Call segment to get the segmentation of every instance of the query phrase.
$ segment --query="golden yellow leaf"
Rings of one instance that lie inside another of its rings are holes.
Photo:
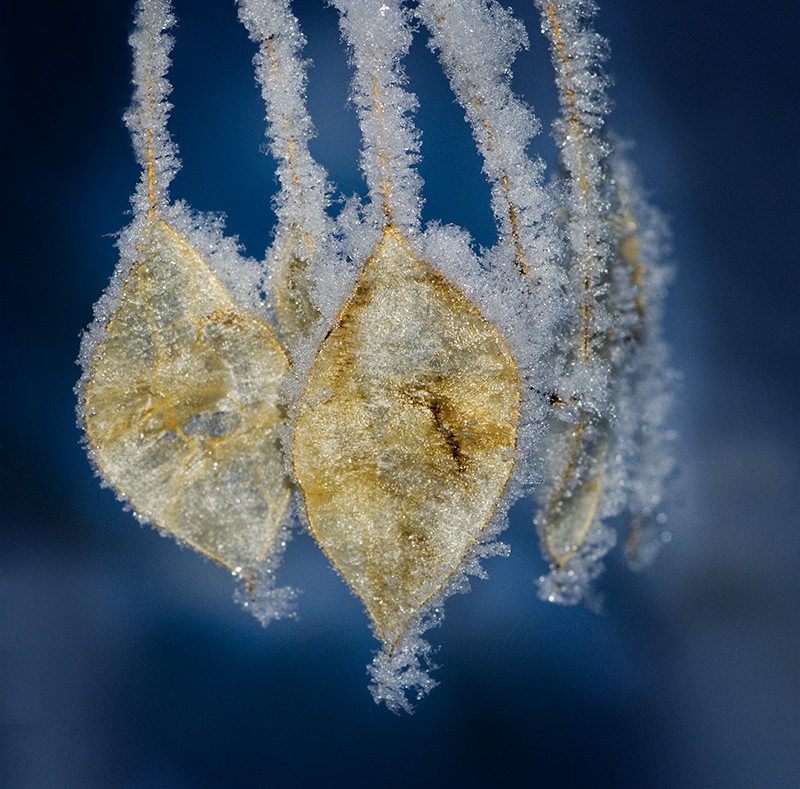
[[[280,525],[291,490],[282,465],[277,427],[283,416],[277,397],[278,384],[288,368],[287,357],[268,325],[237,307],[213,272],[188,241],[166,223],[155,218],[144,231],[120,301],[90,359],[90,373],[84,391],[84,415],[87,440],[94,459],[104,478],[146,519],[237,572],[247,575],[264,559]]]
[[[581,413],[579,421],[558,438],[560,450],[556,456],[564,459],[564,464],[560,475],[544,509],[540,514],[540,526],[546,547],[555,563],[562,567],[584,542],[595,515],[602,491],[609,440],[607,423],[592,426],[586,413]]]
[[[293,463],[314,537],[364,603],[386,645],[393,645],[428,601],[454,573],[487,524],[512,470],[520,399],[517,369],[502,339],[474,306],[433,267],[415,256],[400,234],[390,226],[366,263],[354,289],[314,361],[298,411],[294,440]]]
[[[284,339],[301,337],[319,317],[319,313],[312,303],[310,296],[312,284],[309,274],[309,268],[313,254],[311,237],[297,225],[292,225],[282,242],[275,260],[275,266],[273,271],[276,314],[279,328]]]

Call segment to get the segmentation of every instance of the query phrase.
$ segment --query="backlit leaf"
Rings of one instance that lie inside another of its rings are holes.
[[[434,268],[416,257],[399,233],[390,226],[366,263],[352,293],[316,357],[298,411],[292,458],[314,537],[365,604],[385,644],[393,645],[427,602],[454,573],[487,524],[512,470],[520,399],[517,369],[502,339],[477,309]]]
[[[609,440],[607,424],[593,425],[585,413],[581,413],[578,423],[570,426],[558,437],[560,450],[557,454],[562,463],[559,476],[545,506],[537,518],[546,547],[555,565],[562,566],[576,553],[583,543],[594,519],[601,498]]]
[[[309,275],[309,268],[313,253],[312,240],[298,225],[292,225],[282,243],[276,256],[273,272],[275,298],[274,303],[279,328],[285,341],[293,340],[307,332],[319,315],[310,298],[313,284]]]
[[[268,325],[236,306],[214,273],[187,240],[166,223],[155,218],[145,228],[120,301],[93,352],[83,402],[86,434],[92,457],[104,477],[143,517],[237,572],[247,575],[263,560],[276,534],[290,495],[276,430],[283,417],[277,401],[277,387],[289,365],[284,352]]]

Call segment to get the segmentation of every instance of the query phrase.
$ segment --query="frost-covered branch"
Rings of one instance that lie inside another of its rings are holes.
[[[315,266],[336,256],[332,249],[331,221],[326,211],[330,203],[327,171],[311,157],[308,145],[316,132],[305,107],[306,63],[299,57],[306,42],[287,0],[239,0],[239,17],[259,49],[254,58],[256,74],[266,107],[266,135],[270,142],[270,151],[278,164],[277,172],[281,187],[275,202],[278,221],[267,277],[271,277],[275,312],[283,340],[291,352],[296,351],[298,344],[319,318],[320,314],[314,302]]]

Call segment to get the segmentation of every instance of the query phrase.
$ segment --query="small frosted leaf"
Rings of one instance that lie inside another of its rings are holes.
[[[310,297],[313,285],[309,272],[313,254],[311,237],[297,225],[292,225],[280,246],[273,269],[275,301],[275,309],[279,327],[284,338],[296,338],[308,332],[311,326],[320,316]]]
[[[520,399],[517,369],[500,336],[479,311],[432,266],[416,258],[398,232],[389,227],[364,267],[352,293],[314,361],[298,412],[292,458],[315,538],[364,603],[386,645],[394,645],[428,600],[451,578],[489,520],[512,470]]]
[[[289,365],[284,352],[269,326],[238,308],[214,274],[185,238],[160,219],[146,225],[120,301],[90,359],[83,406],[87,441],[96,464],[107,481],[133,506],[139,515],[237,572],[250,573],[264,558],[276,534],[291,491],[282,464],[277,427],[283,416],[278,404],[278,386]]]
[[[560,437],[559,446],[561,450],[558,456],[564,460],[555,488],[549,496],[547,505],[539,517],[541,533],[548,551],[556,564],[562,567],[583,543],[594,519],[602,492],[606,458],[609,442],[607,425],[590,425],[586,414],[581,414],[580,421]]]

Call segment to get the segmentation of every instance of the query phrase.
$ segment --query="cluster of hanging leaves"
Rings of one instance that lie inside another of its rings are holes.
[[[424,671],[428,647],[418,636],[439,617],[439,604],[488,553],[504,506],[526,486],[526,453],[540,453],[537,526],[552,572],[541,581],[542,596],[569,603],[580,598],[612,541],[602,520],[628,506],[634,514],[629,551],[641,554],[648,523],[662,515],[656,496],[670,463],[644,473],[647,453],[660,458],[662,407],[648,418],[617,420],[620,408],[634,409],[645,391],[663,396],[663,352],[644,282],[649,243],[639,224],[633,177],[600,134],[605,108],[597,42],[583,10],[568,0],[540,3],[563,106],[557,131],[564,167],[559,201],[543,185],[541,166],[524,152],[536,120],[509,90],[509,67],[526,34],[506,10],[486,0],[422,0],[416,8],[472,128],[491,185],[499,242],[473,269],[494,271],[496,326],[465,293],[465,284],[430,261],[431,233],[419,230],[419,180],[413,166],[420,142],[409,118],[416,101],[405,89],[401,63],[411,41],[410,12],[399,2],[335,0],[355,71],[353,93],[364,137],[362,160],[371,200],[353,223],[350,260],[327,212],[330,199],[326,175],[307,150],[313,128],[304,108],[305,66],[299,55],[304,40],[286,0],[240,0],[239,15],[259,49],[254,63],[268,111],[268,137],[281,184],[275,242],[264,265],[247,260],[219,230],[168,197],[167,187],[177,168],[176,150],[166,131],[171,12],[168,0],[138,0],[133,33],[135,100],[126,117],[142,168],[132,222],[120,238],[121,260],[82,343],[78,411],[90,457],[100,474],[138,516],[226,566],[245,580],[244,602],[265,622],[286,612],[287,591],[274,588],[274,561],[286,539],[291,489],[297,488],[299,511],[318,544],[364,604],[383,647],[373,666],[373,695],[393,709],[410,709],[407,693],[422,695],[434,684]],[[553,340],[513,340],[500,313],[510,290],[527,303],[529,336],[552,335]],[[345,283],[339,296],[320,293],[319,281],[335,282],[337,266]],[[625,474],[614,468],[611,457],[637,458]],[[493,35],[498,43],[490,54],[475,46]],[[458,247],[456,232],[440,236],[442,246]],[[542,445],[532,440],[550,426]]]

